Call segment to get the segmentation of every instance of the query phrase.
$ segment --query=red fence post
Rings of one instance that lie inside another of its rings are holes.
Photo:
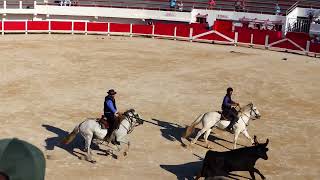
[[[28,34],[28,20],[26,20],[25,23],[25,34]],[[21,1],[20,0],[20,2],[21,2]]]
[[[4,20],[2,18],[2,35],[4,35]]]
[[[49,20],[48,25],[48,33],[51,34],[51,20]]]
[[[193,30],[193,28],[190,28],[189,37],[189,41],[192,42]]]
[[[268,44],[269,39],[269,35],[266,35],[265,38],[265,48],[268,49],[268,46],[269,42]]]
[[[152,25],[152,38],[154,38],[155,29],[155,25]]]
[[[310,41],[308,39],[306,46],[306,54],[307,56],[310,51]]]
[[[238,32],[235,32],[234,43],[235,46],[237,46],[238,40]]]
[[[109,21],[108,24],[107,35],[110,36],[110,29],[111,23]]]
[[[74,21],[72,21],[71,29],[71,33],[73,36],[74,32]]]
[[[87,35],[88,23],[87,25],[88,22],[86,20],[85,25],[85,35]]]

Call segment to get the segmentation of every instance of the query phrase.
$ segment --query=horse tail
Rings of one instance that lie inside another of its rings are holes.
[[[190,136],[193,132],[196,126],[200,123],[202,119],[205,114],[206,113],[202,114],[196,118],[196,119],[191,125],[186,127],[186,131],[183,133],[182,137],[186,138]]]
[[[78,133],[79,133],[80,129],[80,127],[79,129],[80,125],[77,125],[72,132],[67,135],[62,141],[62,143],[66,145],[72,142]]]

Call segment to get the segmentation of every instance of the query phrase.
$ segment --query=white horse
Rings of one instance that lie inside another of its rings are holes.
[[[85,140],[85,149],[87,152],[86,160],[90,161],[91,162],[96,162],[92,159],[91,155],[91,151],[90,146],[93,138],[95,138],[99,140],[104,140],[104,139],[107,134],[108,130],[106,129],[102,129],[101,125],[97,121],[97,119],[93,118],[87,118],[87,119],[75,127],[73,131],[66,137],[63,139],[62,143],[67,144],[69,144],[76,136],[79,132]],[[126,156],[129,150],[130,144],[130,142],[127,136],[127,135],[131,133],[136,126],[143,124],[143,121],[135,111],[134,109],[131,109],[124,112],[124,118],[121,122],[118,129],[114,131],[113,136],[114,140],[120,143],[116,145],[119,153],[121,150],[121,146],[124,144],[128,145],[127,146],[127,150],[122,155]]]
[[[225,130],[226,128],[230,123],[230,121],[226,120],[220,120],[221,116],[222,115],[218,112],[209,112],[202,114],[188,127],[187,128],[185,133],[183,137],[187,138],[191,135],[195,127],[201,122],[203,127],[197,134],[195,138],[191,141],[191,144],[194,144],[203,133],[205,133],[204,137],[206,145],[209,148],[207,139],[213,127],[216,127],[221,130]],[[239,120],[235,123],[233,127],[234,131],[234,149],[236,149],[237,139],[240,133],[241,133],[251,141],[251,143],[254,143],[254,141],[250,136],[247,130],[247,126],[249,125],[249,120],[251,119],[256,120],[254,119],[259,119],[261,116],[259,112],[255,106],[251,103],[249,103],[249,104],[241,108],[240,108],[238,116]]]

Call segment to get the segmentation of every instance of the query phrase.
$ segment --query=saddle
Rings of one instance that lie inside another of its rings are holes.
[[[220,120],[228,120],[222,113],[222,111],[215,111],[220,114],[221,114]]]
[[[97,118],[96,121],[100,124],[102,129],[108,129],[109,128],[109,124],[107,118],[103,115],[102,114],[101,118]]]
[[[96,121],[101,125],[102,129],[109,129],[110,127],[110,125],[107,118],[103,115],[101,115],[101,118],[97,118]],[[124,121],[125,117],[123,114],[120,114],[119,116],[115,118],[114,126],[114,130],[119,129],[119,127],[123,119]]]

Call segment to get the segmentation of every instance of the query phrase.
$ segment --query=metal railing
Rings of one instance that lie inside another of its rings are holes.
[[[300,1],[298,1],[292,5],[286,12],[286,16],[287,15],[293,11],[298,5]]]

